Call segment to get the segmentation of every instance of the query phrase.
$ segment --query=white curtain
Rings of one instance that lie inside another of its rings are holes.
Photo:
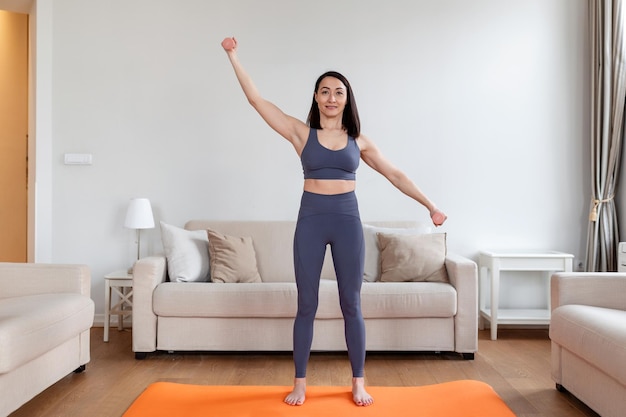
[[[624,133],[624,108],[626,96],[626,73],[624,49],[624,21],[622,0],[589,0],[589,14],[591,49],[591,201],[588,231],[586,261],[586,271],[617,271],[617,248],[619,237],[615,199],[616,188],[619,177],[621,156]]]

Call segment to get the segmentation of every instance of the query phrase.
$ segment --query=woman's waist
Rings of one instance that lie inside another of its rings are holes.
[[[340,214],[359,217],[359,212],[357,199],[354,191],[349,191],[344,193],[332,194],[320,194],[304,190],[302,195],[299,216],[300,218],[312,215],[329,214]]]
[[[304,179],[304,191],[316,194],[328,195],[345,194],[354,191],[356,187],[356,180],[316,179]]]

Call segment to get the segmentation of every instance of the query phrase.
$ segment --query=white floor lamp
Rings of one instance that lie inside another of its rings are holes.
[[[155,225],[151,205],[149,199],[145,198],[135,198],[131,200],[127,210],[125,222],[124,224],[126,228],[136,229],[137,235],[137,256],[136,260],[139,260],[141,255],[140,246],[140,233],[141,229],[147,229],[154,228]],[[132,274],[132,266],[128,271]]]

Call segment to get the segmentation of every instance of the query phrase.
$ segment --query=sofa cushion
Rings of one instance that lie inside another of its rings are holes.
[[[186,283],[186,284],[166,282],[156,287],[153,296],[153,307],[155,314],[159,316],[182,317],[295,317],[297,300],[297,291],[294,283],[269,282],[265,283],[226,283],[222,284],[204,283]]]
[[[238,237],[226,235],[210,229],[208,231],[209,247],[209,258],[211,281],[218,283],[246,283],[261,282],[261,278],[258,271],[257,266],[256,254],[251,237]]]
[[[456,290],[450,284],[444,283],[414,282],[399,283],[363,282],[361,292],[361,304],[362,314],[365,319],[388,318],[452,317],[456,314],[457,298]],[[337,282],[323,279],[320,284],[319,303],[316,319],[331,319],[342,318],[342,314],[340,309]]]
[[[378,233],[380,252],[381,274],[380,281],[387,282],[426,281],[435,282],[447,282],[448,280],[445,264],[446,250],[446,233],[414,235],[399,235]]]
[[[161,229],[162,242],[167,262],[168,273],[170,281],[181,282],[207,281],[209,278],[209,263],[208,240],[206,231],[189,231],[160,221]]]
[[[211,317],[240,318],[295,317],[297,309],[297,291],[294,283],[265,282],[267,283],[208,284],[204,283],[163,283],[154,290],[153,306],[155,315],[173,317]],[[364,283],[362,289],[362,310],[365,318],[380,318],[451,317],[456,314],[456,290],[450,284],[421,282],[417,283]],[[316,316],[319,319],[342,319],[336,280],[320,280],[319,304]]]
[[[65,293],[43,294],[8,298],[0,300],[0,373],[6,373],[58,346],[80,333],[89,329],[93,323],[94,313],[94,303],[89,297],[77,294]]]
[[[448,283],[432,282],[390,282],[386,283],[363,283],[361,294],[362,311],[364,318],[413,318],[426,317],[431,318],[454,317],[457,312],[457,293],[455,288]]]
[[[553,310],[549,332],[551,340],[587,361],[614,378],[622,384],[626,386],[626,366],[616,366],[616,364],[626,364],[626,311],[583,305],[562,305]]]

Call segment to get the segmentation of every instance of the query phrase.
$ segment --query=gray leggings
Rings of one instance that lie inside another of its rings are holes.
[[[352,367],[353,377],[362,377],[364,373],[365,351],[365,328],[361,310],[360,295],[363,276],[364,254],[364,244],[362,227],[359,215],[357,200],[354,192],[334,195],[323,195],[304,191],[303,195],[294,238],[294,260],[296,281],[298,292],[298,309],[294,324],[293,339],[293,352],[296,378],[305,378],[313,336],[313,328],[316,311],[318,306],[320,277],[327,244],[331,245],[332,256],[337,279],[341,309],[344,317],[345,335],[349,358]]]

